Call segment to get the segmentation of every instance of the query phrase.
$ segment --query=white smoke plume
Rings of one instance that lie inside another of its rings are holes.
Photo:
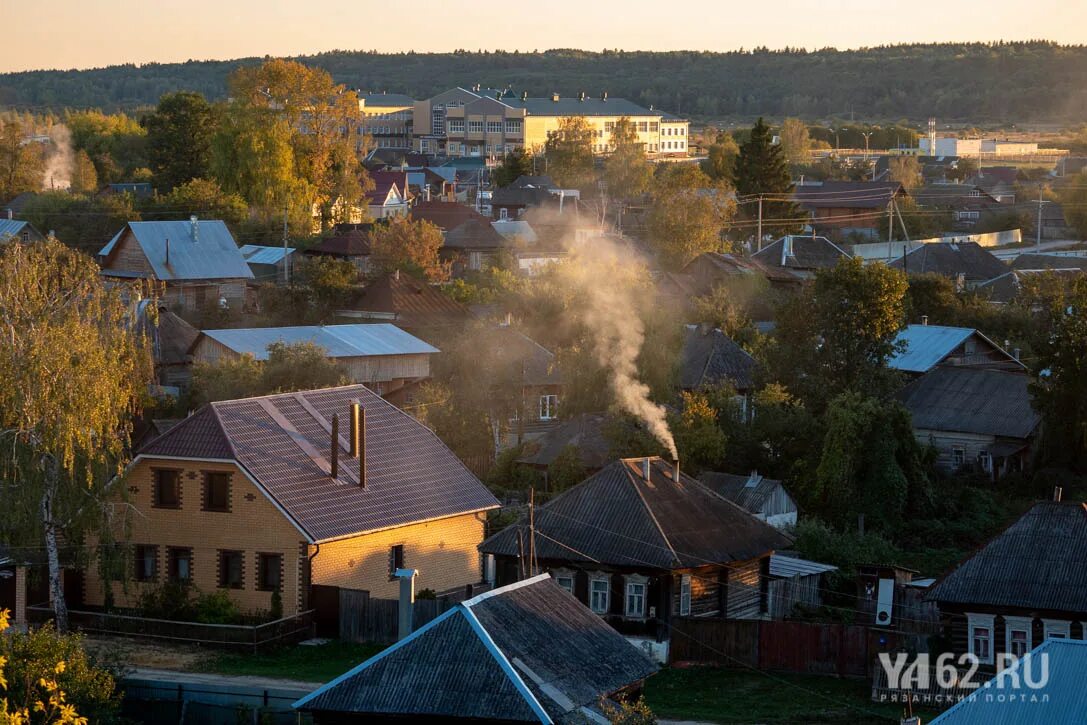
[[[43,189],[70,189],[74,165],[74,153],[71,141],[71,134],[66,125],[59,123],[52,126],[49,131],[49,135],[52,141],[52,149],[47,158],[42,183]]]
[[[668,425],[665,407],[650,400],[650,388],[638,378],[637,360],[645,339],[645,328],[639,313],[640,303],[639,296],[644,294],[645,270],[640,262],[632,259],[630,250],[603,236],[587,235],[584,240],[568,239],[566,246],[568,253],[567,263],[562,265],[564,281],[572,287],[582,304],[572,310],[588,330],[593,353],[598,363],[608,371],[608,380],[619,406],[642,421],[647,428],[669,451],[674,459],[678,457],[673,436]]]

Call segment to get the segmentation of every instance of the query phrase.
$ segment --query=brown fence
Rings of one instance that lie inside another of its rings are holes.
[[[322,636],[336,637],[348,641],[389,643],[397,640],[399,624],[399,600],[371,598],[368,591],[326,586],[314,586],[311,601],[317,610],[318,633]],[[443,597],[439,599],[417,599],[413,608],[413,630],[423,626],[453,606],[451,598]]]
[[[88,633],[172,641],[256,652],[286,644],[291,644],[312,637],[314,632],[314,611],[312,610],[255,626],[215,624],[177,621],[76,610],[68,610],[70,627]],[[40,624],[55,617],[51,607],[30,606],[27,610],[28,621]]]
[[[866,677],[873,657],[870,651],[868,629],[863,626],[835,624],[815,624],[779,621],[679,618],[672,621],[670,645],[670,662],[689,662],[731,667],[753,667],[761,670]]]

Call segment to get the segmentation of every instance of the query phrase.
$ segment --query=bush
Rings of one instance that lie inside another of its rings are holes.
[[[243,620],[243,616],[237,605],[226,590],[218,590],[211,593],[203,593],[197,596],[193,604],[195,621],[210,624],[230,624],[237,623]]]

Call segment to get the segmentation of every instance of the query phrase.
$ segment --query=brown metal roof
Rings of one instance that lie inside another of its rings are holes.
[[[535,512],[536,552],[540,559],[599,563],[617,566],[644,566],[669,570],[748,560],[791,545],[792,540],[692,478],[681,473],[679,482],[672,480],[672,465],[658,457],[651,457],[649,482],[642,477],[643,458],[618,460],[540,508]],[[495,534],[480,546],[482,552],[510,556],[518,556],[518,540],[529,534],[524,521]]]
[[[405,328],[430,327],[464,323],[471,315],[469,310],[434,287],[403,272],[393,272],[377,279],[366,287],[353,305],[354,308],[366,312],[395,313],[398,326]]]
[[[212,403],[139,450],[142,456],[229,459],[237,461],[315,542],[496,507],[498,502],[431,430],[361,385]],[[365,488],[359,485],[359,461],[349,458],[346,445],[348,409],[352,400],[359,400],[367,411]],[[327,460],[330,456],[329,422],[337,412],[341,418],[340,473],[338,479],[330,478]]]

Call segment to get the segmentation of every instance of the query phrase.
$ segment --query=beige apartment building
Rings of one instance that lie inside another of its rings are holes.
[[[533,98],[507,90],[482,89],[475,85],[470,89],[458,87],[414,104],[413,133],[413,149],[418,152],[473,157],[497,157],[520,147],[535,153],[542,150],[550,134],[557,131],[563,119],[580,116],[585,118],[594,132],[593,152],[601,155],[609,152],[612,129],[621,118],[630,118],[648,155],[655,157],[686,156],[688,152],[688,121],[652,108],[648,109],[623,98],[609,98],[605,92],[595,97],[582,93],[572,97],[563,97],[558,94],[543,98]]]
[[[375,147],[399,149],[407,151],[411,148],[413,117],[415,100],[406,95],[383,92],[378,93],[358,91],[360,118],[359,133],[371,136]]]

